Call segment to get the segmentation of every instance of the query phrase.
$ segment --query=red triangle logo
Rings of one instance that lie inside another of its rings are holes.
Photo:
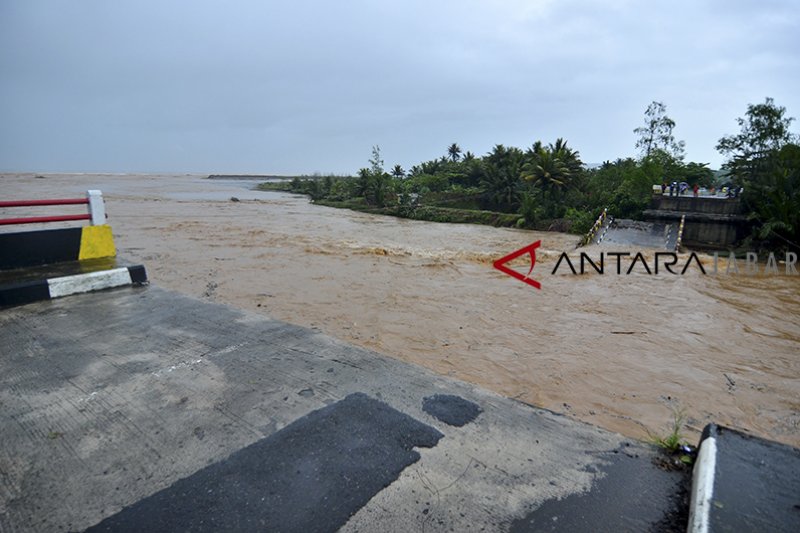
[[[503,272],[538,289],[541,289],[541,285],[538,281],[534,280],[529,277],[535,265],[536,259],[536,255],[535,251],[541,244],[541,240],[533,243],[511,253],[497,260],[493,263],[493,267]],[[524,275],[506,266],[506,264],[527,253],[530,253],[531,265],[528,273]]]

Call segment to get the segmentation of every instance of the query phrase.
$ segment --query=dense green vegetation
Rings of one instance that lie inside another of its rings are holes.
[[[582,233],[587,231],[604,207],[615,217],[639,218],[649,203],[654,185],[676,181],[706,187],[732,181],[745,187],[745,201],[756,225],[756,235],[763,243],[772,244],[777,240],[796,243],[800,227],[798,197],[798,167],[800,152],[788,130],[791,119],[783,118],[784,109],[775,107],[770,98],[765,104],[748,107],[747,119],[739,119],[743,133],[721,139],[718,150],[732,156],[721,175],[716,174],[704,163],[684,162],[684,143],[673,138],[675,122],[668,117],[663,103],[654,102],[646,109],[644,124],[636,129],[638,157],[609,161],[590,169],[581,161],[579,152],[562,139],[548,144],[538,141],[524,149],[499,144],[481,158],[453,143],[441,157],[412,166],[408,171],[396,164],[387,172],[378,146],[373,147],[368,166],[350,177],[320,176],[262,184],[261,188],[309,194],[315,203],[411,218],[448,222],[468,222]]]
[[[741,129],[738,134],[726,136],[719,140],[717,149],[730,157],[723,167],[738,185],[744,187],[743,200],[748,215],[753,224],[752,233],[745,243],[745,247],[763,250],[800,250],[800,148],[797,136],[788,131],[794,118],[785,116],[786,108],[775,105],[772,98],[767,98],[763,104],[748,105],[745,117],[736,119]]]

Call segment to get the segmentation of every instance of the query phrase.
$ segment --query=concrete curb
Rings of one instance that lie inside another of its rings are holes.
[[[73,294],[89,292],[135,284],[140,285],[147,282],[147,275],[143,265],[131,266],[80,274],[8,284],[0,286],[0,307],[20,305],[36,301],[57,298]]]
[[[693,470],[689,519],[687,533],[708,533],[710,524],[710,509],[712,502],[716,468],[716,457],[717,453],[716,442],[717,427],[712,423],[704,428],[699,446],[699,450]]]
[[[703,533],[719,531],[764,531],[797,532],[800,528],[800,449],[721,426],[710,424],[703,430],[698,457],[694,467],[688,531],[692,533]]]

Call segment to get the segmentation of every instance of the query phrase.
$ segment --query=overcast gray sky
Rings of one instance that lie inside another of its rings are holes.
[[[717,166],[723,161],[713,148],[720,136],[739,131],[735,119],[769,95],[792,116],[800,116],[800,11],[797,0],[640,0],[490,0],[290,1],[0,0],[0,169],[9,171],[142,172],[352,173],[367,164],[372,144],[379,144],[387,165],[409,165],[443,155],[451,142],[482,156],[498,143],[526,148],[539,138],[547,143],[564,136],[589,164],[635,154],[633,129],[643,123],[643,112],[651,100],[663,101],[676,124],[675,137],[686,141],[687,159]]]

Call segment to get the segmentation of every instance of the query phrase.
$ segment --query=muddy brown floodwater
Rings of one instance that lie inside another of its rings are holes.
[[[4,175],[0,179],[0,195],[6,198],[82,195],[86,189],[99,188],[104,192],[119,254],[124,259],[145,264],[152,282],[199,298],[220,302],[316,329],[338,338],[482,386],[508,396],[640,439],[669,432],[674,409],[684,409],[688,417],[687,437],[694,441],[704,425],[712,421],[800,447],[800,276],[703,276],[694,268],[682,276],[633,274],[629,275],[550,275],[560,251],[573,249],[579,239],[572,235],[404,220],[311,205],[306,197],[247,190],[255,182],[218,181],[183,175],[47,175]],[[541,238],[535,272],[543,286],[539,291],[492,268],[493,260]]]

